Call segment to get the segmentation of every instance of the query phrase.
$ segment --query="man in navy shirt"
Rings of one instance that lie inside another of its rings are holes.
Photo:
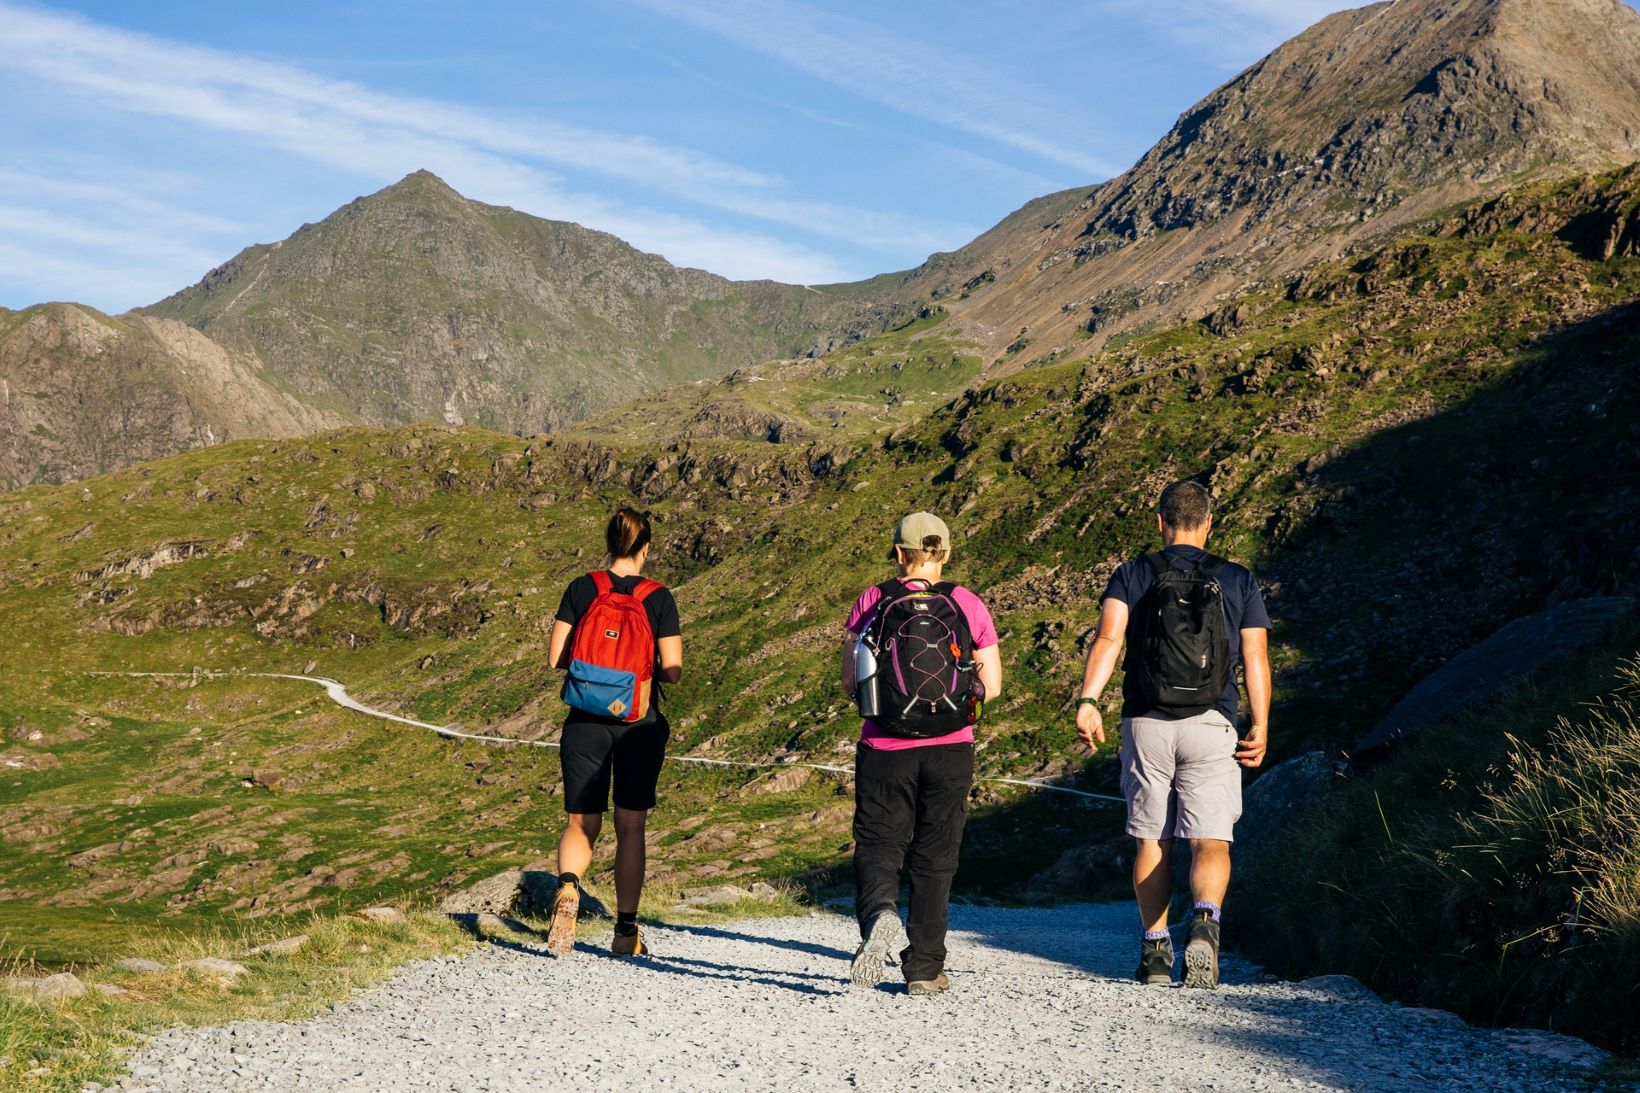
[[[1237,564],[1213,558],[1204,548],[1212,525],[1210,494],[1199,482],[1180,481],[1164,489],[1158,508],[1158,526],[1165,546],[1160,557],[1172,569],[1187,571],[1207,566],[1220,589],[1229,652],[1225,687],[1216,705],[1197,715],[1179,716],[1150,708],[1131,669],[1124,674],[1120,730],[1121,781],[1129,812],[1127,831],[1137,842],[1133,879],[1144,931],[1138,977],[1143,983],[1171,983],[1173,954],[1166,918],[1172,888],[1168,861],[1174,837],[1189,839],[1192,851],[1191,886],[1194,902],[1185,957],[1185,986],[1216,986],[1221,908],[1228,885],[1233,826],[1241,811],[1241,767],[1257,767],[1267,748],[1270,681],[1267,642],[1270,621],[1253,574]],[[1151,564],[1142,558],[1126,562],[1115,571],[1102,597],[1100,626],[1089,652],[1076,708],[1078,736],[1092,750],[1106,738],[1098,697],[1114,671],[1125,641],[1137,657],[1138,620],[1156,577]],[[1237,664],[1244,666],[1252,722],[1246,738],[1237,739]]]

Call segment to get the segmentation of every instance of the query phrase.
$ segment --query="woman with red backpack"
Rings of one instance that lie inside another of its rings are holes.
[[[608,568],[575,578],[564,592],[552,629],[549,654],[552,665],[568,671],[563,697],[570,707],[560,740],[567,825],[557,850],[560,886],[555,898],[547,944],[550,953],[562,957],[573,950],[582,875],[589,866],[613,787],[616,838],[615,879],[618,912],[612,951],[618,957],[647,953],[636,920],[646,867],[645,830],[647,813],[656,803],[656,788],[670,728],[660,709],[660,682],[677,683],[682,673],[682,643],[676,602],[667,587],[640,575],[650,553],[651,527],[647,516],[625,506],[613,515],[606,529]]]

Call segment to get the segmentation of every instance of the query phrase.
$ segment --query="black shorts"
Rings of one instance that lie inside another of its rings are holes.
[[[564,804],[566,813],[593,814],[607,812],[612,780],[615,807],[635,811],[652,809],[656,803],[656,788],[669,736],[669,723],[657,711],[653,719],[631,725],[573,718],[564,723],[560,751],[564,782]]]

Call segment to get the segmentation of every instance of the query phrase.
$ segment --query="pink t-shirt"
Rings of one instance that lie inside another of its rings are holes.
[[[989,610],[973,592],[959,585],[954,588],[951,597],[963,613],[976,650],[997,646],[999,638]],[[862,743],[879,750],[897,750],[925,746],[975,742],[972,725],[943,736],[915,739],[894,736],[884,732],[872,720],[862,722]],[[859,596],[848,617],[845,629],[856,635],[862,633],[868,624],[882,595],[880,588],[874,585]],[[918,580],[907,583],[928,587],[928,582]]]

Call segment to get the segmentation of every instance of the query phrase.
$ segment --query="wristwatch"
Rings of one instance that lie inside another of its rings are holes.
[[[1075,700],[1074,707],[1080,707],[1086,705],[1091,705],[1097,708],[1099,700],[1093,697],[1081,697]]]

